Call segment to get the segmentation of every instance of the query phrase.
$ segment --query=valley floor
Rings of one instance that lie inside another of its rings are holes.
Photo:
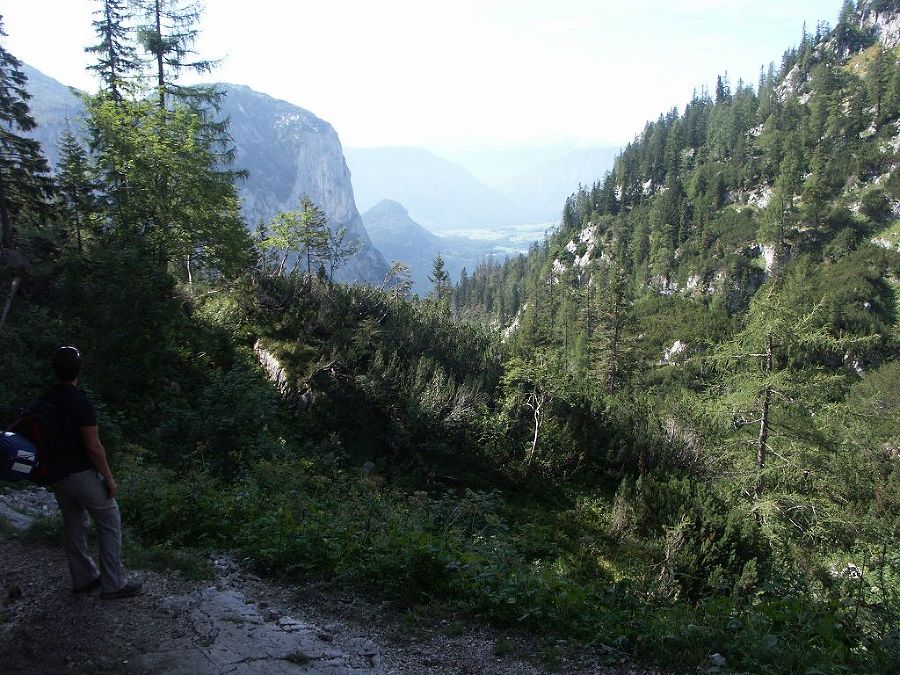
[[[447,617],[414,612],[386,603],[376,603],[320,585],[288,587],[271,583],[247,572],[225,554],[211,559],[212,579],[193,582],[177,571],[138,570],[134,574],[144,582],[145,595],[125,600],[102,601],[98,595],[72,596],[62,547],[23,532],[35,515],[55,517],[55,505],[50,494],[42,489],[12,490],[0,488],[0,649],[3,673],[156,673],[205,674],[296,673],[340,675],[409,673],[527,675],[542,673],[583,673],[587,675],[656,675],[660,673],[615,658],[603,648],[588,651],[457,623]]]

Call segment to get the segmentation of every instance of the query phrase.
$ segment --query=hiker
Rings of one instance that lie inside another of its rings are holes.
[[[55,351],[51,365],[58,381],[43,397],[56,407],[59,419],[61,452],[65,477],[52,484],[63,518],[65,545],[74,593],[81,594],[100,588],[102,599],[124,598],[140,594],[142,583],[126,579],[121,552],[121,519],[116,500],[117,486],[107,462],[105,451],[99,437],[95,410],[86,393],[76,386],[82,365],[81,353],[74,346],[63,346]],[[87,544],[88,512],[94,522],[99,533],[100,571],[89,554]]]

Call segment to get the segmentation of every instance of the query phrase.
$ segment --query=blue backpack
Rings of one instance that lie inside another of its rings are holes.
[[[38,462],[38,456],[37,449],[28,439],[21,435],[10,431],[4,431],[0,437],[0,480],[9,481],[16,481],[29,479]]]
[[[63,478],[67,473],[63,456],[60,421],[57,407],[51,400],[39,399],[28,406],[0,437],[0,480],[15,481],[24,479],[42,485],[49,485]]]

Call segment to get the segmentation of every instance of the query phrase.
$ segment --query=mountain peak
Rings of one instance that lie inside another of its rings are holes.
[[[366,212],[373,216],[391,215],[401,216],[405,218],[409,218],[408,210],[404,205],[399,202],[389,199],[383,199]]]

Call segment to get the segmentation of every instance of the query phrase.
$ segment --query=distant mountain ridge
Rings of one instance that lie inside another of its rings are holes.
[[[405,204],[415,220],[436,232],[485,228],[500,228],[525,224],[558,221],[561,216],[561,204],[581,185],[589,185],[598,180],[611,168],[620,148],[602,148],[570,151],[551,160],[523,166],[521,172],[494,186],[479,181],[467,167],[439,156],[424,148],[404,147],[363,148],[349,148],[346,154],[359,204],[363,211],[385,198]]]
[[[431,291],[433,284],[428,278],[432,271],[434,258],[440,253],[445,263],[445,268],[453,282],[457,282],[464,267],[471,273],[479,263],[492,254],[506,255],[501,250],[506,243],[501,240],[473,240],[461,237],[435,235],[411,218],[405,206],[393,200],[382,200],[362,215],[363,222],[376,247],[391,261],[403,261],[409,265],[413,282],[413,291],[421,296],[425,296]]]
[[[32,136],[39,141],[51,167],[55,167],[58,159],[58,143],[60,135],[65,131],[67,124],[75,133],[80,127],[84,106],[76,91],[28,65],[23,63],[22,70],[28,79],[28,90],[32,97],[29,101],[30,111],[37,125]]]
[[[386,198],[404,204],[413,219],[436,232],[451,230],[482,228],[520,224],[531,221],[531,214],[481,182],[464,167],[439,157],[426,149],[409,147],[384,147],[380,148],[347,148],[346,155],[360,207],[364,211]]]
[[[559,220],[562,210],[560,206],[570,194],[576,191],[579,185],[588,186],[601,179],[613,166],[616,157],[622,151],[617,146],[608,148],[590,149],[572,151],[561,157],[532,166],[519,175],[505,181],[497,186],[497,191],[512,202],[526,208],[536,221]]]

